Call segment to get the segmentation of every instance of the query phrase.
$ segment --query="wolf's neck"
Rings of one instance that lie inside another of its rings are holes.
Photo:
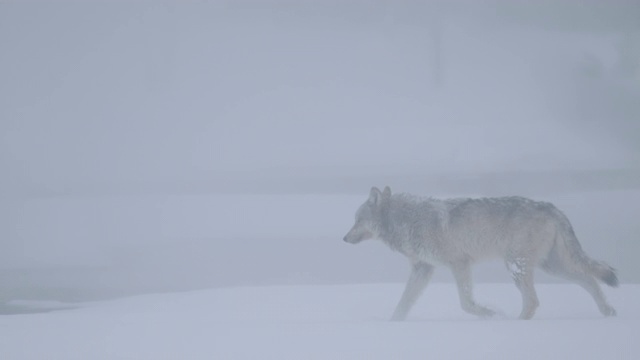
[[[405,221],[409,220],[403,212],[403,207],[398,207],[392,202],[382,211],[379,225],[378,234],[379,238],[392,249],[397,251],[401,251],[403,241],[406,241],[406,234],[403,234],[403,230]]]

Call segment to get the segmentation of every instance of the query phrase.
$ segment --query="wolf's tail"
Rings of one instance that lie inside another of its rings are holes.
[[[585,255],[585,265],[589,271],[593,275],[607,285],[613,287],[619,287],[619,281],[615,269],[607,264],[603,262],[594,260],[590,258]]]
[[[555,244],[552,256],[553,260],[549,265],[554,268],[561,263],[565,263],[565,271],[568,270],[566,265],[576,271],[590,274],[607,285],[613,287],[619,287],[619,280],[615,269],[604,262],[595,260],[589,257],[583,250],[574,232],[573,228],[565,215],[558,210],[561,217],[561,235]]]

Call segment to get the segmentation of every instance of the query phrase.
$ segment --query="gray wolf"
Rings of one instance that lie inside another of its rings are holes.
[[[450,268],[456,281],[462,309],[469,313],[480,316],[493,316],[495,311],[475,303],[472,292],[471,265],[481,259],[502,258],[522,296],[521,320],[533,318],[539,303],[534,286],[534,271],[536,267],[580,285],[593,297],[601,313],[606,316],[615,316],[616,310],[607,303],[598,281],[613,287],[618,287],[618,280],[615,270],[607,264],[591,259],[583,250],[567,217],[551,203],[534,201],[523,197],[506,197],[473,199],[467,198],[445,199],[422,198],[407,194],[392,194],[388,186],[382,191],[373,186],[368,199],[357,209],[354,225],[344,238],[346,242],[354,244],[370,238],[380,239],[392,249],[403,254],[409,259],[412,270],[407,284],[391,320],[404,320],[429,281],[435,265],[443,265]]]

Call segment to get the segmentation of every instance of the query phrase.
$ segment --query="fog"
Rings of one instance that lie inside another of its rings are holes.
[[[352,224],[353,214],[373,185],[431,196],[523,195],[554,202],[568,214],[587,253],[618,267],[623,283],[640,281],[640,270],[634,257],[639,252],[640,172],[640,5],[635,1],[502,2],[243,0],[172,2],[0,2],[0,300],[27,297],[72,299],[223,286],[288,284],[400,282],[409,274],[405,259],[376,242],[350,246],[340,240]],[[509,281],[500,263],[478,268],[476,275],[481,281]],[[435,281],[450,281],[447,271],[439,271]]]

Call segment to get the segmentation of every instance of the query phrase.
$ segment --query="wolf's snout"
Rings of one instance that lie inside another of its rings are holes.
[[[348,233],[343,237],[343,241],[349,243],[354,243],[352,236],[351,238],[350,235],[352,233]]]

